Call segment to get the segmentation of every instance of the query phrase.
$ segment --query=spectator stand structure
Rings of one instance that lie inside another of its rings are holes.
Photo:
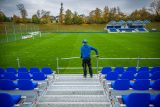
[[[106,30],[110,33],[118,33],[133,32],[148,32],[148,31],[145,27],[146,25],[150,23],[150,21],[146,20],[143,21],[139,20],[131,21],[133,20],[125,21],[122,20],[117,22],[115,21],[111,21],[106,25],[107,26],[103,29]]]

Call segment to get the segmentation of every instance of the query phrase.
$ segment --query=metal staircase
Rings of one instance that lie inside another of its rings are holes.
[[[63,74],[59,75],[56,75],[56,78],[54,82],[49,87],[45,94],[41,97],[36,105],[36,107],[111,107],[111,104],[102,86],[99,81],[98,77],[95,75],[94,74],[93,78],[87,77],[88,78],[83,78],[83,76],[79,74]]]

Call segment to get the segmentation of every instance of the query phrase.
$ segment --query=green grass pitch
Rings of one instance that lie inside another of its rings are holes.
[[[101,57],[114,58],[131,58],[135,57],[152,58],[160,58],[160,33],[119,33],[115,34],[103,33],[53,33],[49,34],[43,34],[42,38],[38,37],[34,39],[21,40],[13,42],[5,43],[0,44],[0,67],[16,67],[17,69],[17,65],[16,58],[19,57],[20,59],[20,65],[24,67],[30,68],[31,67],[37,67],[41,68],[46,66],[56,70],[56,59],[57,57],[61,58],[66,57],[80,57],[80,48],[82,45],[81,41],[84,39],[87,39],[90,45],[98,49],[100,58]],[[117,60],[104,60],[106,61],[101,61],[99,62],[100,66],[136,66],[136,61],[132,60],[128,61],[124,60],[119,61]],[[80,67],[81,65],[81,59],[79,58],[80,59],[68,60],[60,60],[59,65],[65,67]],[[146,61],[140,61],[140,66],[156,66],[160,65],[160,61],[156,60],[157,61],[148,60]],[[81,70],[61,70],[61,73],[80,73],[83,71]],[[92,60],[92,66],[95,66],[96,62],[94,57]],[[96,53],[92,52],[92,56]]]

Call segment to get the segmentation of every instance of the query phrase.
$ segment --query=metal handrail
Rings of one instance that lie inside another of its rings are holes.
[[[141,57],[133,58],[99,58],[95,56],[90,56],[92,57],[96,57],[96,67],[92,67],[94,70],[95,68],[98,74],[99,66],[99,61],[102,60],[137,60],[137,68],[139,68],[140,59],[141,60],[160,60],[160,58],[139,58]],[[71,57],[67,58],[57,58],[57,70],[59,75],[59,70],[62,69],[82,69],[82,67],[59,67],[59,60],[69,60],[76,59],[80,59],[80,57]],[[101,66],[100,68],[102,68]]]

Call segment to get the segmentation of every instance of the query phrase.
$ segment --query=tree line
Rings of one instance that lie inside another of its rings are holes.
[[[32,18],[27,18],[27,11],[24,6],[23,4],[18,4],[17,7],[21,15],[21,17],[14,15],[12,16],[14,17],[9,18],[5,15],[3,11],[0,10],[0,22],[8,22],[10,21],[16,23],[32,23],[43,24],[52,23],[69,24],[100,24],[107,23],[112,20],[118,21],[121,20],[145,20],[156,21],[160,21],[160,0],[153,0],[152,4],[151,2],[149,9],[144,7],[140,9],[138,9],[134,11],[130,14],[125,14],[121,11],[119,7],[116,7],[110,8],[106,6],[103,10],[96,8],[94,10],[90,11],[88,16],[78,14],[78,12],[73,12],[69,9],[68,8],[65,12],[63,8],[63,3],[61,3],[61,6],[59,15],[54,17],[50,15],[50,11],[42,10],[37,10],[37,11],[33,16],[32,14]]]

